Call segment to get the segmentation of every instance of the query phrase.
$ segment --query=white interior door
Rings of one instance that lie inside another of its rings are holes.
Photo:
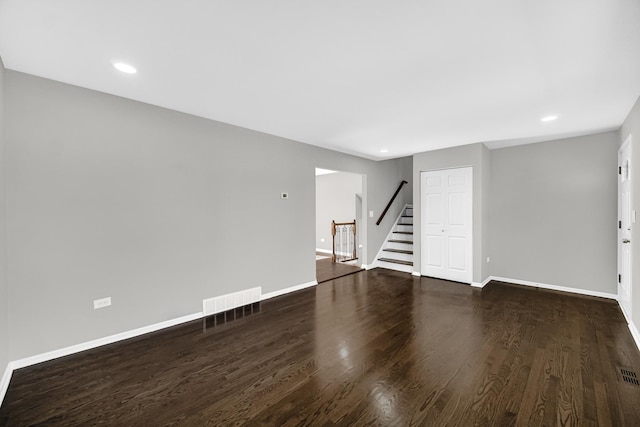
[[[473,217],[472,196],[472,167],[423,172],[421,174],[421,275],[468,283],[472,283],[472,221]]]
[[[618,207],[619,216],[618,237],[618,299],[623,310],[629,321],[631,320],[631,304],[632,252],[631,233],[632,225],[635,220],[631,202],[631,187],[632,183],[631,178],[632,169],[631,164],[631,137],[629,137],[622,146],[619,152]]]

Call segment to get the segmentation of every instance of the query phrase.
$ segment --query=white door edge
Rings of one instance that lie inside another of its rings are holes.
[[[633,242],[627,243],[623,243],[623,239],[628,238],[630,241],[630,232],[625,233],[620,227],[617,231],[617,270],[619,279],[617,285],[617,291],[618,301],[625,316],[628,322],[631,323],[631,307],[632,289],[631,282],[633,274],[632,268],[633,250]],[[629,135],[620,147],[618,151],[618,166],[622,168],[622,174],[626,173],[623,163],[623,154],[628,150],[628,157],[631,158],[632,152],[632,135]],[[623,222],[622,227],[626,226],[624,218],[622,176],[619,172],[617,180],[618,182],[617,190],[618,214],[618,220]],[[633,226],[632,205],[632,201],[629,199],[628,215],[629,231]],[[632,183],[633,165],[630,163],[628,179],[629,191],[630,197],[632,197]],[[625,273],[625,248],[629,254],[627,258],[628,267]],[[624,245],[629,245],[626,249]]]

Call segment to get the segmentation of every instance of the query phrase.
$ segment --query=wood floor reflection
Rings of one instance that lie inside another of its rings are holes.
[[[640,357],[616,302],[494,282],[482,289],[380,269],[351,275],[264,302],[250,315],[205,328],[201,320],[16,371],[0,412],[0,425],[115,425],[119,426],[166,425],[364,425],[491,426],[508,425],[640,426],[640,387],[621,381],[618,368],[640,371]]]
[[[327,254],[324,258],[316,260],[316,278],[318,283],[322,283],[331,280],[360,272],[362,268],[354,265],[331,261],[331,254]]]

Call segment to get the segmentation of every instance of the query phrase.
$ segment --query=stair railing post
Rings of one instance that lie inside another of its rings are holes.
[[[352,228],[353,230],[353,251],[352,258],[355,259],[357,258],[356,249],[356,220],[354,219]]]
[[[336,225],[335,220],[333,220],[331,225],[332,243],[332,262],[335,263],[336,261],[335,241],[336,227]]]

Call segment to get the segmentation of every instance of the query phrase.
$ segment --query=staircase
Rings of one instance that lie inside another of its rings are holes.
[[[378,254],[376,262],[378,267],[391,269],[399,271],[411,273],[413,270],[413,209],[412,205],[406,205],[398,219],[392,228],[383,247]]]

